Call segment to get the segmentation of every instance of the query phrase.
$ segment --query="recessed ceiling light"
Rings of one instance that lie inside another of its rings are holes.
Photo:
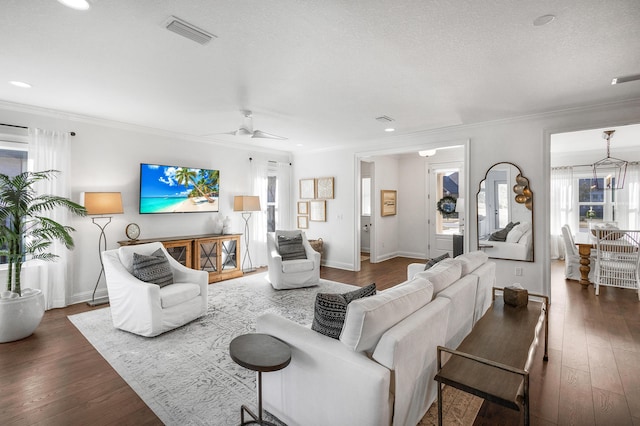
[[[25,82],[19,81],[9,81],[9,83],[17,87],[24,88],[31,88],[32,86],[32,85]]]
[[[384,128],[385,132],[394,132],[395,130],[395,128],[385,128],[385,130]]]
[[[77,10],[87,10],[91,7],[90,6],[89,2],[86,0],[58,0],[58,2],[70,8]]]
[[[299,143],[295,145],[298,147],[300,147],[305,146],[303,144]]]
[[[555,15],[547,14],[549,15],[544,15],[537,18],[533,21],[533,25],[536,26],[543,26],[550,23],[551,22],[555,19]]]
[[[437,151],[435,150],[437,149],[433,149],[429,150],[421,150],[417,153],[421,156],[424,157],[429,157],[435,155]]]

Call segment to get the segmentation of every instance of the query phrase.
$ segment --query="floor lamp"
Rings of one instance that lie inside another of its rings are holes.
[[[84,192],[84,205],[88,215],[97,215],[92,218],[92,222],[100,229],[100,233],[98,241],[98,254],[100,261],[101,269],[93,291],[91,301],[87,302],[89,306],[94,306],[110,302],[108,297],[104,297],[95,299],[95,294],[101,278],[104,273],[104,266],[102,261],[101,252],[107,249],[107,241],[105,231],[106,226],[111,222],[112,217],[105,215],[119,214],[123,213],[122,201],[120,192]]]
[[[250,238],[249,223],[253,211],[261,211],[259,196],[234,196],[234,211],[240,211],[245,222],[245,230],[244,234],[245,246],[245,252],[243,257],[242,266],[244,272],[249,272],[256,271],[252,264],[252,261],[250,256],[249,247]],[[246,261],[248,258],[249,267],[245,268]]]

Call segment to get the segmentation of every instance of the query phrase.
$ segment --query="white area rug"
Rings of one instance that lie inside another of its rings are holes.
[[[255,373],[234,363],[229,354],[229,343],[236,336],[255,331],[255,319],[263,312],[273,312],[301,324],[312,324],[315,296],[319,292],[343,292],[355,287],[322,279],[318,287],[275,292],[262,273],[209,285],[208,311],[205,316],[182,327],[153,338],[146,338],[116,329],[112,325],[109,308],[101,309],[70,316],[71,321],[98,351],[166,425],[236,425],[240,423],[240,406],[245,403],[257,413]]]

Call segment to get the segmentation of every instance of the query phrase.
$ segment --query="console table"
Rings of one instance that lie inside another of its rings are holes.
[[[205,234],[201,235],[165,237],[146,239],[117,241],[120,246],[136,245],[154,242],[161,242],[172,257],[185,266],[198,270],[203,270],[209,272],[209,283],[211,283],[242,276],[243,274],[240,264],[240,238],[242,234]]]
[[[494,288],[494,303],[484,316],[478,321],[473,329],[456,350],[438,346],[437,351],[438,372],[434,379],[438,382],[438,424],[442,426],[442,385],[445,384],[509,408],[520,411],[522,406],[525,426],[529,425],[529,372],[541,330],[544,323],[544,361],[548,360],[547,346],[548,342],[548,322],[546,318],[548,296],[529,294],[530,296],[544,300],[540,302],[529,300],[527,306],[515,307],[504,304],[503,297],[496,297],[496,292],[503,289]],[[450,359],[442,366],[442,351],[451,355]]]

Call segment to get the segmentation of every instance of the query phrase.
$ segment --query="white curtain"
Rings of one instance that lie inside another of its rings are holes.
[[[550,255],[552,259],[564,258],[565,253],[561,230],[563,225],[568,224],[574,234],[578,228],[577,214],[573,211],[575,194],[573,171],[572,167],[561,167],[551,169],[550,206]]]
[[[38,182],[34,187],[38,194],[50,194],[70,198],[71,194],[69,177],[70,173],[70,136],[68,132],[62,132],[30,128],[29,135],[28,170],[33,171],[56,170],[60,171],[55,178]],[[60,243],[55,241],[47,252],[60,256],[55,261],[39,261],[34,265],[28,265],[25,269],[23,288],[29,287],[42,289],[45,297],[46,309],[65,307],[68,303],[68,298],[72,288],[70,277],[71,273],[71,259],[70,252]],[[60,208],[42,214],[64,225],[69,225],[71,221],[71,216],[66,209]]]
[[[618,210],[616,217],[620,228],[635,230],[640,230],[640,163],[635,162],[628,165],[624,186],[624,190],[616,191],[617,199],[616,206]]]
[[[251,161],[251,173],[252,195],[258,195],[260,199],[261,211],[253,213],[250,226],[251,234],[250,251],[254,266],[261,266],[267,264],[267,247],[266,243],[267,227],[267,221],[268,179],[268,161],[253,158]]]

